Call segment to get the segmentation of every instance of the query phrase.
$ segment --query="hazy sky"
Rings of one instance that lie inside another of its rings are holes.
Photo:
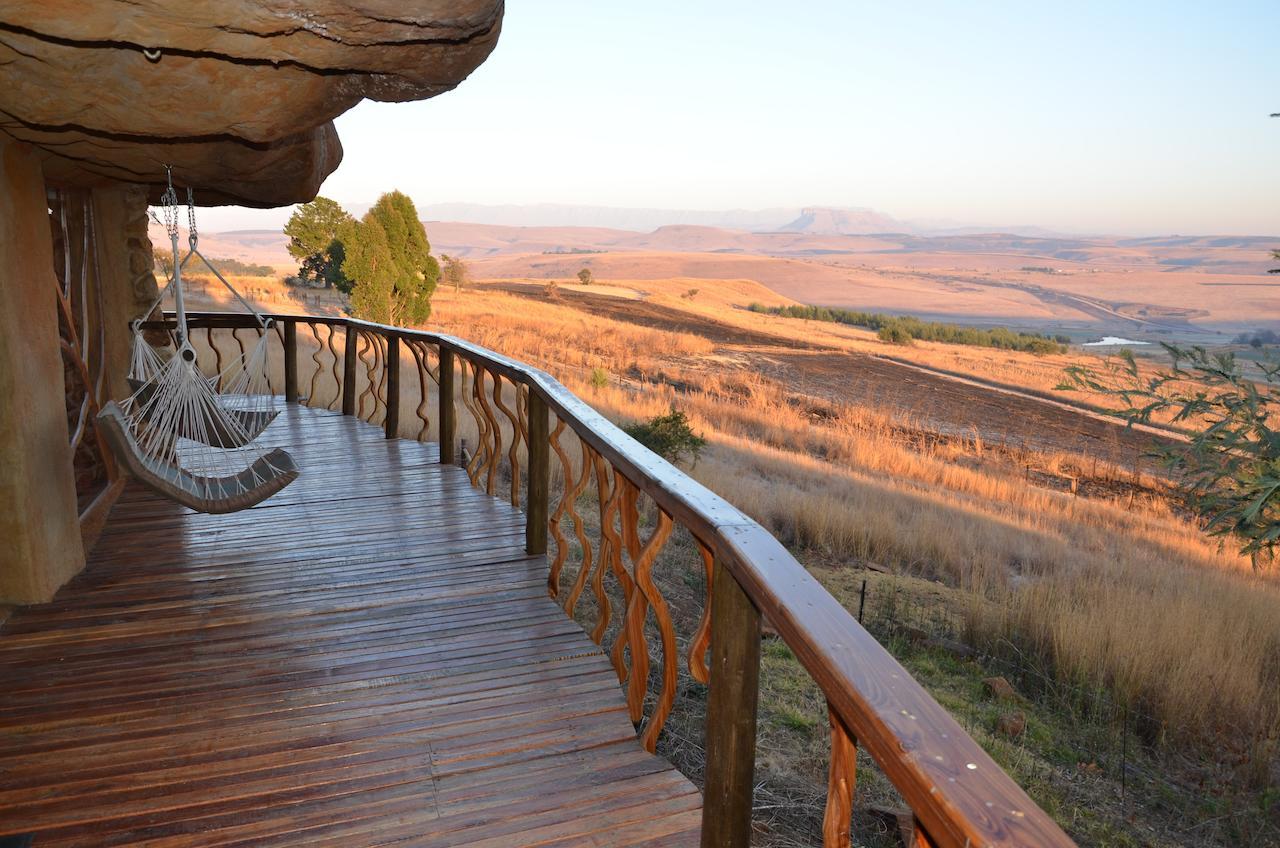
[[[1280,110],[1280,2],[913,2],[698,0],[511,0],[495,54],[455,91],[423,103],[362,104],[337,120],[346,156],[321,193],[347,203],[371,202],[382,191],[398,187],[419,202],[538,203],[707,209],[819,205],[872,207],[898,218],[970,225],[1037,225],[1084,232],[1280,233],[1280,122],[1267,116]],[[206,227],[276,225],[282,214],[208,210]]]

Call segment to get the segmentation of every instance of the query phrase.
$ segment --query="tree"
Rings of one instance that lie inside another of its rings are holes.
[[[1189,443],[1158,447],[1153,451],[1179,479],[1188,506],[1202,518],[1207,533],[1237,539],[1242,554],[1250,555],[1255,569],[1272,560],[1280,543],[1280,431],[1272,426],[1280,416],[1280,363],[1257,362],[1261,380],[1246,375],[1233,353],[1210,353],[1200,346],[1184,348],[1162,342],[1172,361],[1170,369],[1143,376],[1131,351],[1124,351],[1115,359],[1109,360],[1103,374],[1079,365],[1068,369],[1070,381],[1059,388],[1084,389],[1120,398],[1127,408],[1120,413],[1131,423],[1148,423],[1159,413],[1172,413],[1171,422],[1191,431]]]
[[[577,277],[582,285],[587,286],[591,285],[593,281],[593,274],[589,268],[584,267],[577,273]]]
[[[678,464],[686,455],[690,456],[695,465],[702,449],[706,446],[706,440],[693,431],[684,412],[672,407],[668,414],[656,416],[648,421],[634,424],[623,428],[626,433],[646,447],[673,464]]]
[[[1274,260],[1280,261],[1280,250],[1272,250],[1271,253]],[[1273,269],[1269,269],[1269,273],[1274,274],[1280,274],[1280,268]]]
[[[455,292],[460,292],[465,284],[469,282],[470,278],[469,269],[461,259],[447,254],[442,254],[444,265],[442,273],[443,279],[454,287]]]
[[[317,197],[314,201],[301,205],[293,212],[283,232],[290,237],[288,248],[290,254],[300,261],[299,275],[305,284],[319,284],[327,288],[335,287],[347,294],[351,289],[351,281],[342,271],[345,254],[344,246],[339,237],[340,232],[355,220],[337,202],[324,197]]]
[[[341,239],[346,246],[345,259],[342,266],[342,272],[354,282],[351,292],[352,312],[361,319],[383,323],[394,323],[394,292],[398,270],[392,257],[386,234],[379,223],[367,214],[362,221],[350,223],[344,228]]]
[[[351,305],[359,317],[384,323],[414,325],[426,321],[431,315],[431,298],[440,278],[440,265],[430,254],[429,242],[412,200],[402,193],[394,191],[383,195],[360,221],[351,223],[344,229],[340,239],[345,244],[346,258],[342,265],[343,272],[354,281]]]

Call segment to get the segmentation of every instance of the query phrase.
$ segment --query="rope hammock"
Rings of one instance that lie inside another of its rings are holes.
[[[178,203],[171,176],[161,204],[172,249],[174,270],[152,306],[132,325],[133,343],[129,383],[133,394],[119,403],[107,402],[98,415],[101,431],[116,457],[140,481],[159,494],[201,513],[228,513],[251,507],[280,491],[298,476],[298,469],[289,453],[280,448],[266,450],[253,444],[280,411],[267,383],[269,330],[274,326],[248,303],[198,249],[193,196],[187,189],[189,251],[179,260]],[[212,378],[202,372],[188,332],[182,274],[191,257],[198,257],[259,324],[259,340]],[[172,350],[152,346],[141,326],[172,290],[177,318]]]

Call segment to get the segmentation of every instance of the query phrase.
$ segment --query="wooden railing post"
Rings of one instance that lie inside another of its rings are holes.
[[[298,400],[297,324],[295,320],[286,320],[283,325],[284,363],[285,385],[285,398],[287,403],[296,404]]]
[[[385,435],[388,440],[398,438],[399,434],[400,402],[400,379],[399,340],[397,336],[392,335],[387,337],[386,359],[385,366],[387,370],[387,386],[385,426]]]
[[[530,554],[546,554],[548,545],[549,490],[550,486],[550,464],[549,411],[546,403],[536,390],[530,389],[528,396],[528,482],[526,512],[526,552]],[[513,481],[513,485],[518,485],[518,481]]]
[[[439,397],[438,401],[439,409],[440,464],[452,465],[455,460],[456,426],[455,391],[455,369],[453,352],[442,345],[439,348]]]
[[[345,344],[342,393],[342,413],[347,416],[354,416],[356,412],[357,393],[356,388],[356,366],[358,358],[358,331],[348,324],[345,328]]]
[[[702,848],[746,848],[750,844],[761,632],[760,613],[718,556],[714,568],[712,597],[710,686],[706,724],[706,774],[701,841]]]

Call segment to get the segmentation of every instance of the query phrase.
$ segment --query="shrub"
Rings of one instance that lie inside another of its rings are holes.
[[[590,382],[593,388],[598,389],[604,388],[609,383],[609,375],[607,371],[600,367],[594,367],[591,373]]]
[[[1081,365],[1066,369],[1071,381],[1059,388],[1089,390],[1120,398],[1127,407],[1122,413],[1131,423],[1149,424],[1157,413],[1173,413],[1172,423],[1191,429],[1190,444],[1157,448],[1157,452],[1180,480],[1189,507],[1200,516],[1209,535],[1232,536],[1240,543],[1240,552],[1251,557],[1255,568],[1273,559],[1280,544],[1280,431],[1272,427],[1280,401],[1280,363],[1258,362],[1261,380],[1245,374],[1234,353],[1210,353],[1200,346],[1187,348],[1161,343],[1173,361],[1169,370],[1143,376],[1131,351],[1123,350],[1101,375]]]
[[[585,286],[591,285],[593,281],[593,276],[591,270],[588,268],[584,267],[577,273],[577,277],[581,284]]]
[[[770,307],[754,302],[746,307],[749,311],[786,317],[845,324],[875,330],[881,339],[898,344],[909,344],[913,340],[981,346],[1043,354],[1065,352],[1069,338],[1061,337],[1055,339],[1036,333],[1016,332],[1002,327],[982,329],[938,322],[926,322],[912,316],[899,316],[809,305]]]
[[[903,345],[907,345],[911,344],[913,337],[906,327],[896,323],[892,323],[881,327],[876,334],[881,340],[895,344]]]
[[[623,428],[626,433],[646,447],[673,464],[679,464],[687,455],[695,465],[702,449],[706,444],[706,440],[691,429],[685,413],[673,407],[668,414],[654,417],[648,421],[634,424]]]

